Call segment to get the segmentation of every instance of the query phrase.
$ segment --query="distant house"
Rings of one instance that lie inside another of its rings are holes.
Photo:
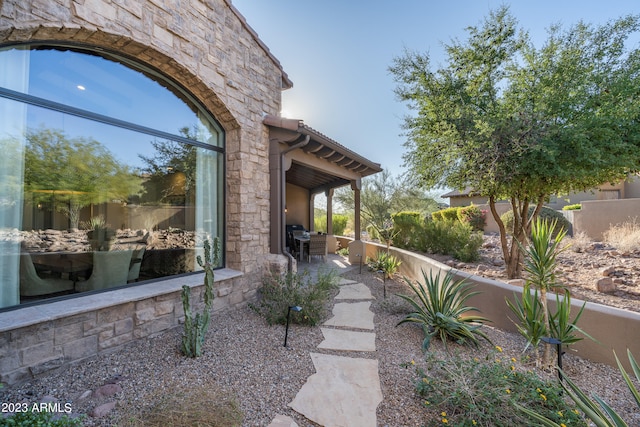
[[[180,295],[182,285],[191,286],[196,299],[202,290],[203,274],[195,258],[202,253],[204,240],[219,240],[221,257],[216,271],[215,310],[224,310],[254,299],[266,270],[294,268],[296,262],[285,250],[285,226],[288,218],[310,228],[310,203],[316,193],[331,194],[334,187],[349,185],[357,196],[362,177],[379,172],[381,167],[305,125],[302,121],[280,119],[281,93],[293,84],[277,60],[229,0],[179,2],[147,0],[108,2],[100,0],[73,1],[66,5],[38,0],[0,0],[0,275],[0,383],[13,383],[176,326],[184,316]]]
[[[549,202],[544,205],[558,210],[567,205],[581,203],[584,201],[597,200],[615,200],[636,198],[640,198],[640,179],[635,178],[631,178],[616,184],[604,184],[591,191],[572,193],[566,196],[552,196]],[[471,204],[480,205],[488,203],[488,198],[478,195],[470,186],[462,190],[455,190],[445,193],[441,197],[449,200],[450,207],[467,206]]]

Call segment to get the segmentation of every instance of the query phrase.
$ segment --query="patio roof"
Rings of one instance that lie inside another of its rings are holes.
[[[293,156],[290,167],[286,172],[286,182],[302,187],[314,193],[346,185],[352,180],[358,177],[360,178],[381,172],[381,166],[352,151],[323,134],[304,124],[302,120],[284,118],[270,115],[266,115],[262,122],[270,128],[270,141],[286,144],[285,150],[296,147],[303,152],[305,156]]]

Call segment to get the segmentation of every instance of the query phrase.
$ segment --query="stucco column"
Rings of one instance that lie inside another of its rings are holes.
[[[332,200],[334,192],[334,189],[330,189],[325,191],[327,202],[326,211],[327,209],[327,234],[329,235],[333,235],[332,212],[333,212],[332,207]]]
[[[315,217],[314,213],[315,199],[316,194],[310,194],[309,197],[309,230],[314,231],[315,231],[314,217]]]

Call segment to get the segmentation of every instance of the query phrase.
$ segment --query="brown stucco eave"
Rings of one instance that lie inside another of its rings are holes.
[[[335,163],[345,168],[356,172],[363,177],[378,173],[382,171],[380,164],[371,161],[349,149],[312,128],[304,124],[302,120],[285,118],[271,115],[266,115],[263,120],[264,124],[272,128],[284,130],[302,136],[309,136],[311,143],[300,149],[307,151],[315,144],[316,146],[315,153],[322,149],[331,154],[324,156],[326,158],[331,157],[336,159]],[[298,140],[292,138],[287,141],[281,142],[288,142]]]
[[[225,0],[225,2],[230,9],[237,17],[240,21],[243,26],[251,35],[258,44],[265,52],[268,56],[281,71],[282,73],[282,89],[284,90],[289,89],[293,87],[293,82],[289,78],[278,59],[276,58],[267,46],[259,37],[257,33],[247,22],[245,17],[238,10],[232,3],[232,0]]]

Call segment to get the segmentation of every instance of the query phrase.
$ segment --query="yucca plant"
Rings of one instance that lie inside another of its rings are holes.
[[[422,273],[424,282],[413,283],[405,277],[405,281],[413,292],[414,296],[398,295],[409,303],[414,310],[396,325],[406,323],[418,323],[424,331],[425,337],[421,347],[425,352],[429,347],[432,337],[438,336],[446,347],[449,337],[460,344],[467,343],[477,346],[480,337],[491,342],[487,335],[480,329],[484,322],[489,322],[486,318],[468,313],[478,309],[466,305],[467,300],[478,293],[471,290],[470,284],[463,280],[455,281],[453,275],[449,270],[442,281],[439,272],[434,276],[432,271],[427,275],[423,269]]]
[[[561,384],[567,394],[585,414],[586,418],[592,421],[595,426],[600,427],[628,427],[628,425],[614,409],[602,399],[595,394],[592,399],[584,393],[576,384],[564,375],[565,381]],[[614,353],[618,367],[626,383],[629,390],[634,398],[640,412],[640,393],[625,370],[614,351]],[[561,425],[535,412],[523,407],[516,405],[519,409],[538,421],[544,426],[551,427],[561,427]],[[637,381],[640,381],[640,368],[635,359],[629,350],[627,350],[628,359],[634,374]]]
[[[528,284],[525,284],[520,299],[514,298],[514,302],[506,298],[507,305],[516,316],[516,321],[511,320],[516,326],[518,331],[527,341],[527,345],[525,349],[531,346],[536,350],[541,338],[547,335],[547,329],[543,319],[543,307],[539,299],[537,289],[532,290]]]
[[[547,331],[551,330],[549,314],[547,302],[547,292],[561,286],[556,277],[557,256],[569,246],[561,247],[560,245],[562,240],[566,234],[566,230],[563,228],[556,232],[557,221],[550,222],[537,218],[532,227],[530,243],[527,248],[522,248],[525,255],[524,270],[526,273],[526,283],[539,291],[539,300],[542,306],[542,320]],[[544,366],[550,366],[551,353],[549,344],[544,345],[544,351],[542,362]]]

